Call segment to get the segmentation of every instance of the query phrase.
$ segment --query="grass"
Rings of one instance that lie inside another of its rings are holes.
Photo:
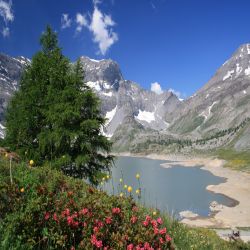
[[[248,151],[242,151],[238,152],[232,149],[220,149],[215,153],[218,158],[226,160],[226,164],[223,166],[233,169],[248,172],[250,172],[250,152]]]
[[[46,167],[40,167],[28,168],[26,163],[17,164],[13,164],[12,168],[14,185],[10,185],[9,168],[9,162],[1,158],[0,165],[0,234],[0,249],[70,249],[69,245],[74,245],[74,249],[97,249],[87,243],[87,230],[84,236],[75,229],[67,228],[67,225],[62,227],[54,221],[44,221],[44,214],[47,210],[52,214],[56,212],[58,215],[65,206],[70,206],[70,212],[84,206],[93,209],[93,219],[96,215],[100,220],[113,207],[120,207],[122,211],[122,217],[116,221],[116,227],[111,227],[110,232],[104,242],[108,242],[116,250],[127,249],[121,245],[122,233],[130,234],[130,240],[139,241],[148,237],[152,240],[152,238],[140,223],[134,229],[129,219],[131,215],[131,206],[137,206],[138,210],[137,215],[138,219],[153,214],[151,209],[135,204],[131,196],[121,198],[116,196],[111,196],[90,186],[82,181],[64,175],[59,171]],[[162,217],[164,222],[162,226],[167,228],[167,233],[173,238],[172,243],[172,249],[187,250],[192,249],[207,250],[218,249],[222,250],[239,249],[250,249],[250,245],[245,244],[240,241],[233,243],[227,242],[219,238],[214,231],[205,229],[191,228],[180,223],[167,214],[163,214],[157,211],[157,217]],[[77,236],[85,238],[78,245]]]

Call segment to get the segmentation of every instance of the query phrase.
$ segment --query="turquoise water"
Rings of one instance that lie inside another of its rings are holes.
[[[110,181],[104,185],[104,189],[113,194],[117,194],[124,191],[123,187],[124,183],[133,187],[133,194],[136,198],[135,190],[140,187],[138,181],[135,177],[136,173],[140,173],[140,184],[142,191],[142,197],[140,201],[148,207],[156,207],[162,211],[166,211],[178,217],[179,211],[189,210],[203,216],[208,216],[210,211],[209,206],[210,202],[215,201],[224,205],[230,206],[234,203],[231,199],[223,195],[210,192],[206,190],[206,186],[219,184],[225,181],[225,179],[220,177],[215,176],[208,171],[200,169],[199,167],[189,167],[175,166],[171,168],[164,168],[159,164],[166,163],[166,161],[146,159],[147,158],[122,157],[118,157],[115,162],[115,167],[112,168],[112,177]],[[119,179],[123,178],[123,185],[120,184]]]

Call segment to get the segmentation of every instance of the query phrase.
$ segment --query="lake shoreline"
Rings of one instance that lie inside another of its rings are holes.
[[[116,154],[116,156],[122,156],[137,157],[169,161],[161,164],[162,167],[167,168],[180,165],[186,167],[199,167],[212,173],[213,175],[225,178],[225,182],[215,185],[208,185],[206,188],[207,190],[215,193],[219,193],[226,196],[235,201],[230,207],[219,204],[216,204],[213,208],[213,212],[211,216],[207,217],[203,217],[199,216],[195,217],[187,217],[181,220],[181,222],[190,226],[210,228],[223,228],[246,227],[250,227],[250,201],[249,197],[250,193],[250,174],[238,171],[223,167],[226,161],[220,159],[209,157],[177,155],[163,155],[151,154],[147,155],[139,154],[132,154],[128,152]]]

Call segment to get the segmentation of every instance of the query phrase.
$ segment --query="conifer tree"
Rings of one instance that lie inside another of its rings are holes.
[[[93,183],[97,182],[96,175],[102,171],[108,170],[114,158],[110,155],[111,143],[106,137],[101,134],[101,127],[105,125],[105,120],[100,113],[100,101],[88,86],[83,81],[83,69],[79,60],[73,67],[67,58],[63,56],[62,52],[58,45],[56,33],[48,26],[46,30],[42,35],[40,41],[42,48],[32,59],[31,65],[27,67],[22,77],[20,84],[20,89],[13,97],[8,107],[6,117],[6,125],[7,129],[5,143],[13,150],[17,151],[22,155],[34,159],[37,164],[54,163],[50,165],[61,167],[66,174],[76,177],[87,178]]]

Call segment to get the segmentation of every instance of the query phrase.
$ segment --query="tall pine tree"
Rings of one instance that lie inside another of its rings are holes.
[[[58,47],[57,36],[48,25],[46,30],[42,35],[40,41],[42,50],[33,57],[31,65],[25,70],[20,83],[20,89],[13,97],[8,107],[6,117],[6,125],[7,129],[5,143],[13,150],[17,151],[22,155],[34,159],[36,163],[43,164],[53,161],[53,166],[61,167],[65,173],[75,177],[88,178],[93,184],[97,182],[96,175],[102,171],[108,171],[114,157],[110,155],[111,147],[111,143],[106,137],[101,134],[101,127],[105,125],[105,120],[100,113],[100,101],[88,86],[83,81],[83,69],[79,60],[73,67],[67,58],[62,55],[62,50]]]

